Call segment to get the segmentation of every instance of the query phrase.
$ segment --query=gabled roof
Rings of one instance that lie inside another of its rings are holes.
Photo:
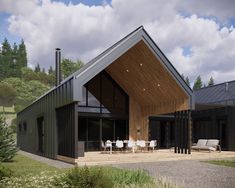
[[[222,103],[231,100],[235,100],[235,80],[233,81],[231,81],[214,85],[212,86],[202,88],[194,91],[195,99],[195,103],[200,104],[207,104],[211,103],[216,104]]]
[[[79,101],[82,96],[82,92],[81,87],[96,75],[107,67],[114,61],[136,44],[139,41],[143,40],[150,49],[154,54],[159,61],[176,81],[177,83],[190,98],[191,102],[190,103],[191,108],[194,108],[193,92],[181,76],[166,57],[153,40],[148,34],[145,30],[143,26],[141,26],[136,29],[123,38],[96,57],[87,63],[80,69],[68,77],[64,80],[57,86],[51,89],[32,103],[31,105],[38,101],[72,79],[74,80],[73,85],[73,93],[74,101]]]
[[[75,79],[75,84],[74,95],[75,97],[78,96],[77,100],[79,101],[79,96],[82,97],[77,92],[79,91],[82,85],[83,85],[91,79],[97,74],[103,70],[111,64],[118,58],[141,40],[145,42],[148,47],[163,66],[175,80],[185,93],[192,99],[193,95],[193,92],[190,87],[189,87],[181,76],[166,57],[142,26],[141,26],[116,43],[98,56],[92,60],[81,69],[76,72],[72,75]],[[194,105],[191,99],[191,107]]]

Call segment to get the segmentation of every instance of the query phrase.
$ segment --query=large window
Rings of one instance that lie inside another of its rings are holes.
[[[79,112],[96,113],[110,114],[114,114],[127,115],[128,113],[128,96],[118,85],[105,71],[102,71],[101,73],[97,75],[87,83],[84,85],[83,90],[83,99],[79,104]]]
[[[128,139],[129,135],[129,131],[128,120],[126,119],[101,118],[82,117],[78,117],[78,141],[84,141],[85,143],[85,151],[96,151],[101,149],[101,142],[106,142],[104,141],[110,140],[112,141],[117,139],[124,140]]]

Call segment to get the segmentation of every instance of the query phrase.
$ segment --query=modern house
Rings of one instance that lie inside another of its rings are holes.
[[[189,148],[190,144],[185,142],[180,144],[180,138],[186,137],[191,143],[191,131],[186,122],[195,122],[193,118],[191,121],[191,111],[195,109],[193,91],[185,82],[177,71],[151,38],[142,26],[141,26],[116,43],[86,64],[79,70],[64,80],[60,81],[60,62],[61,56],[59,48],[56,51],[56,69],[57,85],[23,110],[17,114],[18,125],[17,134],[17,142],[20,149],[47,157],[62,160],[69,162],[73,162],[78,158],[80,149],[79,144],[80,140],[85,143],[85,151],[93,151],[100,150],[101,145],[101,141],[122,139],[121,140],[129,139],[134,140],[141,139],[146,140],[157,139],[159,143],[159,147],[167,148],[172,146],[179,145]],[[227,142],[228,149],[235,149],[233,140],[229,138]],[[195,92],[197,101],[201,100],[200,93],[207,89]],[[193,139],[201,138],[203,135],[193,133]],[[227,131],[234,130],[234,122]],[[182,123],[185,131],[178,126]],[[186,118],[182,121],[175,117]],[[193,126],[194,130],[200,130]]]
[[[89,62],[82,68],[61,82],[59,72],[57,70],[57,86],[46,93],[23,110],[17,114],[18,126],[17,142],[21,149],[29,152],[36,153],[51,158],[69,161],[78,158],[78,141],[85,141],[85,150],[88,151],[100,150],[100,140],[131,139],[135,140],[140,139],[148,140],[149,132],[149,117],[156,115],[173,113],[177,111],[194,109],[193,95],[192,91],[166,57],[154,42],[142,26],[141,26],[119,41]],[[60,61],[60,51],[57,49],[56,56],[57,61]]]

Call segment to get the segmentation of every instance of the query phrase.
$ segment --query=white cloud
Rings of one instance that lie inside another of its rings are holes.
[[[162,0],[149,0],[147,4],[144,0],[127,1],[123,0],[113,0],[109,5],[104,0],[102,6],[89,6],[82,4],[72,4],[66,5],[60,2],[52,2],[48,0],[23,0],[25,3],[17,3],[13,0],[0,0],[0,11],[5,11],[11,13],[9,20],[9,31],[23,38],[27,46],[30,64],[35,64],[39,63],[46,68],[54,64],[54,48],[61,47],[64,57],[75,59],[80,58],[86,62],[140,25],[144,25],[147,30],[159,46],[166,54],[179,72],[193,79],[200,74],[204,80],[208,80],[212,74],[217,82],[235,79],[235,65],[234,61],[235,57],[235,32],[233,27],[222,26],[213,19],[200,17],[196,14],[203,15],[203,12],[199,5],[192,8],[183,0],[175,0],[170,2]],[[223,10],[223,14],[216,9],[217,5],[210,7],[210,14],[223,18],[231,18],[233,3],[230,8]],[[183,51],[183,47],[190,47],[192,53],[188,56],[184,56]],[[187,17],[181,16],[182,7],[192,14]],[[210,15],[206,11],[205,16]]]

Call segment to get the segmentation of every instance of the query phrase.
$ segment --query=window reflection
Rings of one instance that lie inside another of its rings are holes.
[[[128,96],[115,82],[105,71],[102,71],[101,73],[97,75],[87,83],[85,85],[83,88],[83,98],[81,102],[79,104],[79,112],[97,113],[110,114],[128,114]]]

